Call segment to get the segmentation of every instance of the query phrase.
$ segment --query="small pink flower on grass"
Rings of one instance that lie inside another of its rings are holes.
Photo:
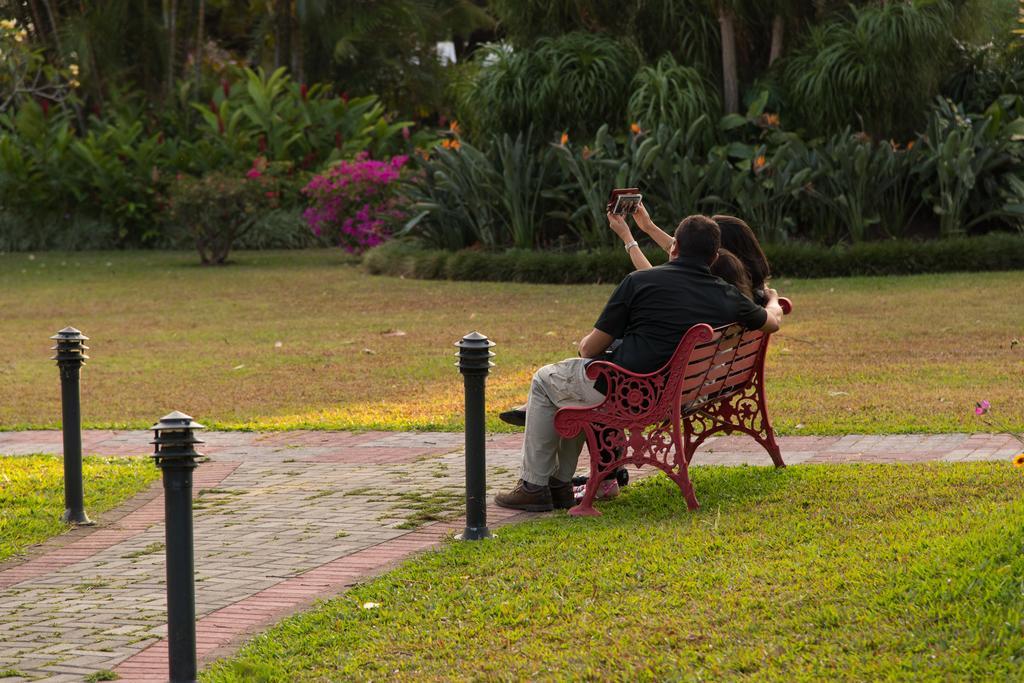
[[[976,403],[975,408],[975,414],[982,417],[982,421],[989,426],[995,429],[999,433],[1008,435],[1024,446],[1024,434],[1019,433],[1012,428],[1006,420],[1000,419],[990,412],[991,407],[991,403],[985,399]],[[1015,466],[1024,468],[1024,451],[1013,457],[1012,461]]]

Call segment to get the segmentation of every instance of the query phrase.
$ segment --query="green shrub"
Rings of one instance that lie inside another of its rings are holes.
[[[718,54],[718,24],[706,0],[646,0],[642,2],[626,2],[603,0],[583,2],[576,0],[488,0],[488,7],[497,18],[504,33],[516,48],[528,47],[542,37],[557,36],[580,30],[610,35],[617,39],[635,42],[652,62],[667,52],[684,63],[697,65],[708,71],[714,68]]]
[[[654,129],[663,124],[676,129],[686,130],[697,120],[703,116],[716,119],[721,115],[721,103],[715,88],[698,70],[691,67],[679,65],[671,55],[667,53],[653,65],[641,67],[633,78],[632,89],[627,108],[627,117],[645,128]]]
[[[992,233],[987,236],[930,241],[895,240],[859,243],[851,246],[828,247],[804,243],[764,245],[774,277],[832,277],[866,275],[896,275],[934,272],[1016,270],[1024,260],[1024,235]],[[634,268],[622,248],[568,253],[516,250],[493,252],[478,250],[449,251],[424,249],[407,242],[395,241],[371,250],[364,255],[363,265],[370,273],[414,278],[489,281],[509,281],[564,284],[618,282]],[[644,249],[648,259],[656,265],[666,262],[666,254],[659,249]]]
[[[35,100],[29,100],[17,109],[0,113],[0,204],[8,210],[26,213],[37,212],[44,215],[62,215],[76,205],[73,190],[77,183],[77,175],[71,161],[75,133],[70,110],[55,108],[45,111]]]
[[[788,93],[787,110],[797,122],[819,133],[835,133],[850,125],[880,136],[907,135],[920,125],[928,103],[938,92],[946,61],[944,56],[952,51],[956,12],[951,0],[936,0],[931,2],[891,3],[851,9],[850,13],[811,27],[806,40],[787,57],[782,72]]]
[[[967,115],[962,108],[941,99],[930,116],[929,130],[906,144],[876,139],[848,128],[833,136],[809,140],[779,127],[779,115],[764,111],[771,92],[765,89],[744,115],[729,114],[714,124],[704,115],[684,129],[666,125],[616,134],[604,124],[590,140],[566,136],[557,143],[526,153],[533,145],[516,141],[516,154],[507,153],[514,143],[505,136],[486,137],[479,143],[439,151],[424,163],[425,175],[413,179],[403,191],[415,217],[403,231],[430,246],[455,250],[478,244],[487,249],[540,246],[603,248],[616,243],[604,217],[610,188],[640,186],[654,220],[669,229],[690,213],[729,213],[745,219],[764,242],[808,241],[832,245],[915,235],[949,236],[1024,225],[1024,98],[1003,96],[984,113]]]
[[[984,115],[968,115],[962,106],[940,98],[930,119],[927,133],[922,140],[923,158],[919,173],[925,178],[924,197],[938,217],[940,236],[962,235],[975,224],[995,218],[1007,218],[1021,222],[1024,218],[1024,185],[1021,181],[1020,172],[1024,159],[1024,117],[1007,121],[1004,111],[997,105]]]
[[[532,248],[540,243],[543,222],[550,209],[552,186],[557,186],[559,180],[553,177],[553,161],[545,149],[536,150],[528,133],[517,137],[501,136],[491,140],[488,148],[479,148],[466,141],[449,149],[437,149],[432,156],[421,163],[423,173],[413,178],[401,189],[407,210],[414,215],[404,232],[414,234],[435,246],[458,249],[477,244],[489,248],[509,247]]]
[[[219,265],[224,263],[237,240],[247,233],[262,215],[277,207],[280,188],[272,175],[253,173],[248,177],[222,172],[211,172],[199,178],[191,176],[179,176],[171,184],[169,193],[171,218],[176,222],[188,229],[204,265]]]
[[[0,209],[0,252],[23,251],[62,250],[68,251],[105,249],[119,242],[117,230],[112,223],[76,213],[61,215],[54,213],[20,212]]]
[[[46,244],[68,249],[84,248],[80,234],[71,231],[61,238],[61,226],[93,222],[112,227],[95,232],[104,240],[86,239],[89,248],[164,246],[175,241],[177,236],[160,232],[174,226],[160,220],[169,181],[181,172],[191,175],[230,170],[240,174],[255,164],[282,169],[277,180],[278,203],[285,208],[298,208],[306,169],[366,151],[378,154],[424,142],[424,134],[402,135],[406,122],[393,122],[374,96],[346,99],[333,96],[325,85],[303,86],[293,82],[282,69],[270,74],[246,69],[236,72],[239,82],[218,84],[209,104],[196,105],[191,123],[186,115],[173,111],[153,115],[129,96],[113,103],[102,113],[84,119],[68,106],[15,98],[19,105],[0,112],[0,204],[4,212],[0,242],[10,248],[39,248]],[[261,232],[260,243],[279,243],[272,227]],[[294,240],[294,234],[285,238],[286,243],[308,243]],[[266,224],[282,223],[277,217]]]
[[[630,83],[638,65],[639,54],[619,38],[598,34],[575,32],[552,38],[541,38],[534,45],[514,50],[505,45],[490,45],[478,50],[474,58],[475,68],[460,89],[457,110],[460,120],[467,124],[470,135],[475,142],[482,136],[514,135],[537,127],[542,137],[568,130],[571,135],[590,136],[605,122],[624,122]]]
[[[386,119],[383,105],[373,96],[346,99],[334,96],[327,84],[316,84],[310,87],[294,82],[283,67],[269,74],[262,69],[242,69],[235,74],[236,82],[228,87],[216,89],[209,104],[191,103],[206,124],[199,129],[198,145],[187,154],[188,170],[196,173],[232,165],[243,169],[256,156],[264,156],[273,161],[288,161],[304,169],[311,169],[367,151],[376,156],[392,153],[405,147],[400,132],[413,123],[406,121],[391,122]]]
[[[321,246],[328,246],[327,242],[311,232],[300,211],[294,208],[277,208],[260,213],[250,228],[236,239],[234,248],[252,250],[283,249],[297,249]]]

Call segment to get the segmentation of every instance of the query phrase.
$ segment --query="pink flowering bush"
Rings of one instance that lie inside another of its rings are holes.
[[[315,234],[327,236],[351,253],[359,253],[379,244],[389,237],[391,227],[404,218],[405,213],[396,207],[395,189],[409,157],[401,155],[384,160],[373,160],[364,152],[351,161],[342,161],[311,180],[303,190],[311,205],[302,215]]]

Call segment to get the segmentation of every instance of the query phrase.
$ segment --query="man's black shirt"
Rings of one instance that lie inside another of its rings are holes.
[[[682,256],[661,266],[630,273],[615,290],[595,325],[597,329],[623,341],[610,355],[609,360],[635,373],[649,373],[661,367],[671,356],[685,332],[695,324],[706,323],[714,327],[739,322],[749,329],[760,329],[768,319],[766,310],[747,299],[733,286],[711,274],[709,267],[698,258]]]

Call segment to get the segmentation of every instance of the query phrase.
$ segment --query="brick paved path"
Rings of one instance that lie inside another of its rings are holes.
[[[453,509],[458,509],[463,483],[462,434],[445,433],[386,433],[294,432],[267,434],[236,432],[204,434],[211,461],[200,466],[195,475],[196,601],[198,650],[203,662],[230,653],[250,634],[310,604],[316,598],[333,595],[419,551],[436,545],[462,526],[458,518],[409,528],[423,494],[439,492]],[[101,516],[97,527],[77,529],[34,549],[27,558],[0,564],[0,671],[13,669],[31,677],[3,681],[80,681],[91,672],[112,668],[128,681],[166,680],[162,498],[159,483],[119,509]],[[782,437],[780,444],[786,463],[967,461],[1009,458],[1018,450],[1009,436],[953,435]],[[768,465],[768,457],[748,438],[711,438],[698,454],[697,463]],[[488,482],[492,490],[508,486],[516,476],[521,434],[491,436],[488,441]],[[89,431],[83,437],[84,452],[108,455],[148,455],[150,433]],[[60,432],[0,432],[0,454],[60,453]],[[491,507],[488,514],[491,526],[528,517]]]

